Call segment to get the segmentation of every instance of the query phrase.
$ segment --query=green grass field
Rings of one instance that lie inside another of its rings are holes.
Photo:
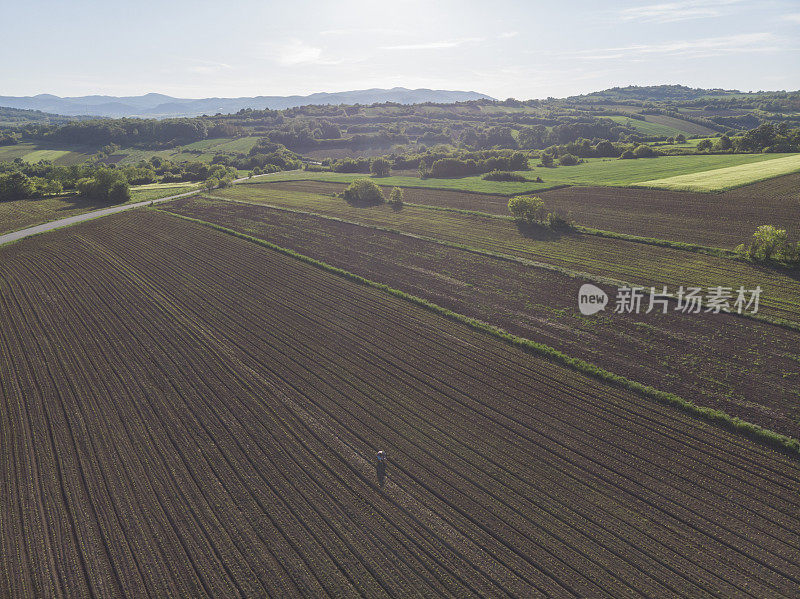
[[[382,185],[409,187],[421,187],[459,190],[493,194],[510,195],[532,191],[542,191],[556,186],[571,185],[598,186],[630,186],[647,181],[649,186],[658,187],[657,180],[735,166],[758,163],[796,155],[784,154],[732,154],[720,155],[665,156],[656,158],[629,160],[607,159],[588,159],[585,163],[570,167],[538,168],[519,172],[529,178],[541,177],[544,183],[522,182],[500,182],[486,181],[477,176],[452,179],[422,179],[410,176],[389,176],[377,181]],[[306,180],[346,183],[369,175],[324,172],[293,171],[272,174],[257,178],[257,181],[273,181]],[[777,175],[760,176],[761,169],[757,167],[749,171],[749,176],[740,177],[736,185],[741,185]],[[716,188],[709,187],[702,191],[715,191],[732,187],[727,185]],[[668,182],[664,187],[670,189]]]
[[[147,160],[152,156],[156,156],[177,162],[188,161],[209,163],[217,153],[247,153],[255,145],[259,137],[253,136],[239,138],[217,138],[207,139],[166,150],[155,151],[126,148],[120,150],[115,154],[122,157],[118,162],[124,165],[137,163],[143,160]],[[198,151],[203,153],[197,154]]]
[[[12,161],[19,158],[29,163],[34,163],[40,160],[51,160],[54,164],[63,165],[67,165],[76,164],[82,162],[88,158],[89,154],[84,152],[61,148],[50,147],[45,144],[29,143],[21,143],[7,146],[0,146],[0,162]]]
[[[181,182],[177,183],[162,183],[137,186],[131,188],[131,202],[137,202],[157,199],[190,191],[199,188],[198,184]]]
[[[422,179],[412,176],[390,176],[375,180],[380,184],[391,186],[448,189],[498,194],[512,194],[535,190],[542,190],[550,188],[557,184],[546,178],[545,183],[523,182],[499,182],[485,181],[478,176],[453,179]],[[366,174],[336,173],[325,172],[319,173],[304,171],[290,171],[267,175],[260,177],[254,181],[278,181],[301,180],[326,181],[342,183],[349,183],[357,179],[370,177]],[[538,176],[545,177],[548,173],[538,168],[536,172],[523,173],[534,178]]]
[[[655,187],[674,190],[706,192],[724,190],[767,179],[800,171],[800,154],[795,154],[768,161],[764,163],[751,163],[734,166],[646,181],[638,185],[649,187]]]
[[[800,323],[800,281],[783,273],[737,261],[673,249],[589,235],[574,234],[562,235],[540,229],[524,234],[509,220],[437,211],[408,205],[397,212],[387,205],[366,208],[352,206],[340,199],[321,195],[272,189],[267,185],[237,185],[232,188],[214,191],[213,196],[284,207],[340,218],[368,225],[388,228],[499,253],[512,255],[562,268],[646,286],[666,285],[676,290],[680,285],[708,287],[718,286],[753,289],[757,285],[762,286],[762,312],[769,315]]]

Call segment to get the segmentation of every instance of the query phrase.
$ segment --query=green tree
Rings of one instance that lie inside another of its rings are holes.
[[[371,205],[383,203],[385,199],[379,186],[371,180],[367,179],[357,179],[350,184],[343,192],[343,197],[347,202],[357,204],[364,204]]]
[[[703,139],[697,144],[696,148],[698,152],[702,152],[709,151],[713,148],[713,142],[709,139]]]
[[[569,166],[576,165],[581,161],[578,157],[572,154],[568,153],[560,156],[559,161],[560,166]]]
[[[684,144],[687,142],[686,138],[684,134],[678,134],[675,138],[675,142],[678,144]]]
[[[5,174],[0,174],[0,201],[23,199],[31,197],[36,193],[36,186],[33,180],[23,173],[15,171]]]
[[[543,222],[546,217],[546,212],[543,200],[537,196],[527,195],[513,196],[508,203],[508,208],[513,217],[518,221],[528,224],[539,223]]]
[[[123,203],[131,199],[130,186],[126,181],[118,180],[112,183],[108,191],[107,196],[108,201],[115,203]]]
[[[380,177],[385,177],[389,175],[391,167],[390,163],[387,159],[383,158],[376,158],[371,161],[370,167],[370,171],[373,176]]]
[[[395,206],[402,206],[404,202],[404,194],[402,189],[398,187],[394,187],[391,191],[388,203]]]
[[[720,151],[726,151],[732,149],[733,145],[731,139],[726,135],[722,135],[718,140],[716,145],[716,149]]]
[[[542,153],[540,157],[540,159],[542,166],[548,167],[552,167],[554,163],[554,157],[550,154],[546,153]]]
[[[633,152],[636,158],[641,158],[652,157],[656,156],[656,152],[649,145],[643,144],[636,147]]]
[[[597,156],[604,157],[612,157],[617,156],[620,154],[611,142],[607,140],[603,140],[596,145],[594,149]]]
[[[128,181],[123,173],[114,169],[102,168],[95,170],[91,177],[86,177],[79,179],[76,183],[76,187],[80,195],[102,201],[123,202],[130,199],[130,190]]]
[[[796,260],[797,247],[792,246],[788,241],[787,231],[784,229],[779,229],[772,225],[763,225],[758,227],[751,238],[749,243],[739,245],[736,249],[737,252],[750,259],[768,261],[774,258],[791,262]]]
[[[63,193],[63,186],[61,182],[55,179],[49,179],[46,184],[43,192],[49,195],[55,195]]]
[[[771,259],[775,253],[783,247],[787,241],[787,231],[784,229],[778,229],[772,225],[763,225],[758,227],[753,236],[752,242],[756,249],[756,255],[760,258],[767,260]]]

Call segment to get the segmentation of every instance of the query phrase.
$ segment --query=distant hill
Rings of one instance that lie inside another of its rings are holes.
[[[22,109],[36,110],[70,116],[85,115],[112,117],[130,116],[160,118],[222,113],[227,114],[236,112],[244,108],[265,109],[282,109],[305,105],[344,104],[369,104],[387,102],[410,104],[429,102],[448,103],[480,99],[492,99],[488,96],[475,92],[421,89],[414,90],[399,87],[390,89],[374,89],[327,93],[317,93],[305,96],[266,96],[231,98],[182,99],[156,93],[124,97],[106,96],[60,97],[48,94],[24,97],[0,96],[0,106]]]
[[[81,116],[67,116],[49,113],[38,110],[23,109],[0,106],[0,126],[18,126],[32,123],[45,124],[62,124],[76,120],[84,120],[93,117]]]
[[[686,86],[678,85],[659,85],[655,86],[638,86],[616,87],[579,96],[573,96],[567,99],[572,100],[586,99],[614,101],[619,100],[654,101],[671,101],[675,102],[696,100],[702,98],[734,96],[745,96],[749,94],[734,90],[691,88]]]

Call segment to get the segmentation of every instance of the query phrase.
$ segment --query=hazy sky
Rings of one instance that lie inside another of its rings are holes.
[[[183,97],[282,95],[394,86],[482,91],[495,97],[538,98],[576,94],[618,85],[676,83],[692,86],[743,89],[800,89],[800,0],[667,0],[618,2],[571,0],[526,1],[346,0],[324,2],[252,0],[242,1],[167,0],[105,1],[72,0],[46,1],[2,2],[4,48],[9,48],[0,62],[0,95],[86,95],[91,94],[136,95],[153,91]]]

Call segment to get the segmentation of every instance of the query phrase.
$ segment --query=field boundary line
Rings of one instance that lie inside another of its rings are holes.
[[[675,394],[659,390],[613,373],[581,359],[574,358],[545,344],[512,334],[501,328],[461,314],[419,297],[371,280],[292,250],[220,225],[155,208],[156,211],[205,226],[278,252],[359,284],[382,291],[493,337],[532,354],[537,355],[575,371],[618,387],[635,392],[643,397],[677,407],[687,413],[780,450],[795,458],[800,458],[800,440],[782,434],[730,415],[722,410],[698,405]]]
[[[266,208],[287,212],[306,215],[342,223],[390,233],[458,249],[463,251],[525,266],[559,273],[574,279],[581,279],[605,285],[620,287],[638,287],[646,290],[649,286],[638,285],[631,282],[532,260],[508,254],[486,250],[467,245],[408,232],[380,225],[368,224],[324,214],[261,202],[255,202],[206,194],[204,197],[221,201]],[[746,318],[788,330],[800,332],[800,323],[780,318],[744,312],[727,312],[730,316]],[[666,298],[673,302],[678,300],[673,294],[667,294]]]

